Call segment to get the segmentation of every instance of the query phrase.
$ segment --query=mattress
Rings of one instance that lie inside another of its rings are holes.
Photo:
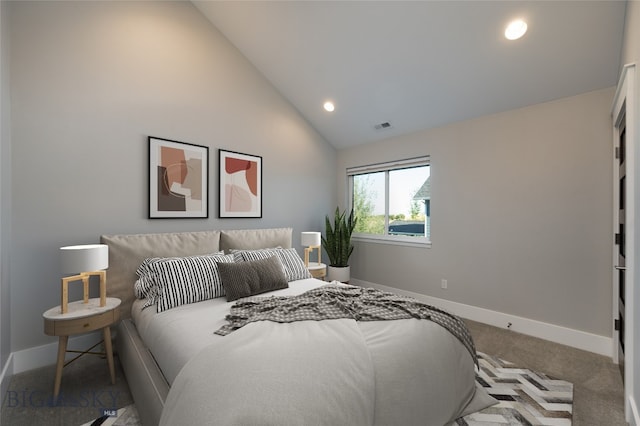
[[[227,302],[225,297],[221,297],[187,305],[180,306],[160,313],[156,312],[155,305],[142,310],[145,300],[141,299],[134,301],[131,314],[139,334],[145,343],[164,375],[170,386],[184,366],[207,346],[224,337],[213,333],[226,323],[225,318],[233,302]],[[326,284],[327,282],[313,278],[289,282],[289,288],[261,294],[261,296],[279,295],[277,296],[297,295]]]

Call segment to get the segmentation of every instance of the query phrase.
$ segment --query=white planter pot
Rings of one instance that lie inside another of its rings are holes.
[[[350,279],[350,266],[342,267],[338,267],[328,266],[328,281],[339,281],[344,283],[348,283]]]

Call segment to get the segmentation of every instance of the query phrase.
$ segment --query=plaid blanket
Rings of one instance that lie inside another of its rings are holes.
[[[359,321],[372,321],[406,319],[412,318],[430,320],[443,327],[456,337],[470,353],[476,365],[478,364],[474,343],[466,326],[460,318],[445,311],[412,298],[370,288],[331,285],[327,285],[306,292],[297,296],[252,297],[241,299],[232,307],[226,319],[229,323],[221,327],[215,334],[227,335],[249,323],[257,321],[269,321],[283,323],[312,320],[316,321],[321,320],[347,318]]]

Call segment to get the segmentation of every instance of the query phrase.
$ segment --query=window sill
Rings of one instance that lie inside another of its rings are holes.
[[[355,234],[351,237],[353,241],[370,243],[394,245],[422,248],[431,248],[432,245],[430,240],[422,237],[411,237],[380,235],[375,235]]]

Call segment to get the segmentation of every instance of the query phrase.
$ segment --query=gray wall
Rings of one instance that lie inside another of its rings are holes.
[[[299,231],[321,229],[324,217],[336,198],[336,152],[272,86],[189,2],[15,2],[10,9],[11,36],[12,142],[12,192],[11,303],[16,308],[11,312],[12,351],[54,341],[43,335],[41,313],[59,302],[58,248],[62,245],[97,242],[101,233],[153,232],[293,226],[295,246],[299,248]],[[147,135],[210,146],[210,219],[147,220]],[[263,156],[263,219],[217,219],[217,147]]]
[[[358,242],[351,263],[353,278],[605,336],[611,336],[612,300],[611,278],[612,222],[612,153],[610,108],[614,92],[611,88],[438,128],[338,152],[338,189],[342,190],[346,167],[429,154],[432,162],[432,248],[415,248]],[[448,279],[448,290],[440,289],[440,281]],[[343,190],[340,200],[346,200]]]
[[[11,234],[10,218],[11,214],[11,152],[10,111],[9,44],[9,25],[8,6],[7,2],[0,2],[0,370],[5,366],[11,351],[10,341],[11,337],[10,320],[11,309],[10,298],[9,261]]]

